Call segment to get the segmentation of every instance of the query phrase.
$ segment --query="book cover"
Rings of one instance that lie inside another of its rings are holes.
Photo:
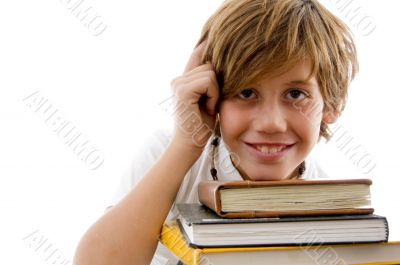
[[[189,246],[183,236],[176,222],[164,223],[159,241],[164,245],[185,264],[196,265],[220,265],[224,264],[237,265],[249,264],[249,262],[253,265],[277,264],[284,265],[306,265],[313,264],[336,265],[389,264],[400,264],[400,241],[396,241],[385,243],[355,244],[331,245],[309,245],[305,244],[300,246],[285,246],[251,247],[219,248],[194,248]]]
[[[199,183],[198,190],[198,194],[200,202],[208,207],[224,218],[245,218],[290,216],[360,214],[370,214],[374,212],[370,202],[370,186],[373,182],[368,179],[319,179],[317,180],[294,180],[272,181],[232,181],[228,182],[220,181],[203,181]]]
[[[383,242],[388,240],[389,231],[387,221],[385,217],[376,215],[342,215],[320,216],[287,217],[275,218],[261,218],[229,219],[218,216],[213,211],[202,205],[198,204],[177,204],[177,208],[179,212],[178,223],[185,235],[190,246],[197,247],[219,247],[281,245],[300,245],[305,243],[320,244],[355,243],[366,242]]]

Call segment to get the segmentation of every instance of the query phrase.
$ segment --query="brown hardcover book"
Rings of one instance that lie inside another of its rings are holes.
[[[371,214],[375,210],[371,207],[370,192],[370,186],[373,182],[368,179],[315,179],[313,180],[294,180],[272,181],[233,181],[229,182],[219,181],[204,181],[199,183],[198,192],[200,202],[222,217],[229,218],[281,217],[289,216],[327,215],[350,214]]]

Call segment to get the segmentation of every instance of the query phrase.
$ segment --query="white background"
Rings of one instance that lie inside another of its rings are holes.
[[[158,104],[169,97],[169,81],[181,73],[206,19],[222,1],[176,1],[102,1],[91,0],[84,3],[99,15],[107,28],[97,37],[73,14],[66,1],[30,1],[14,0],[0,3],[0,196],[1,210],[0,233],[0,264],[50,264],[41,248],[36,251],[31,239],[36,236],[35,241],[44,240],[59,257],[71,260],[78,241],[87,228],[101,215],[120,176],[128,166],[136,148],[151,131],[171,124],[171,117]],[[399,234],[400,226],[398,211],[399,197],[398,151],[400,147],[398,122],[400,87],[398,68],[400,59],[398,31],[400,2],[396,1],[352,1],[346,10],[340,10],[340,6],[349,1],[325,0],[324,4],[349,24],[356,37],[362,70],[352,86],[347,108],[339,123],[343,131],[377,167],[367,173],[341,150],[337,146],[338,142],[323,144],[316,149],[317,157],[330,175],[338,177],[367,177],[373,179],[373,201],[377,213],[388,216],[391,232]],[[28,106],[23,99],[37,91],[96,148],[104,159],[104,163],[96,170],[92,170],[53,131],[45,119]],[[369,35],[346,16],[347,12],[358,10],[377,27]]]

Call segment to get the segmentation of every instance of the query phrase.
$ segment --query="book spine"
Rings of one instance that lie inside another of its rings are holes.
[[[199,201],[204,205],[211,209],[217,214],[222,217],[220,210],[221,208],[219,196],[219,186],[212,182],[201,182],[198,187],[198,193]]]
[[[385,241],[387,242],[389,238],[389,225],[386,217],[383,217],[384,219],[385,228],[386,232],[386,239]]]
[[[189,247],[182,236],[176,223],[170,224],[164,224],[161,233],[160,242],[166,247],[177,257],[185,264],[198,265],[201,252],[201,249],[194,249]]]

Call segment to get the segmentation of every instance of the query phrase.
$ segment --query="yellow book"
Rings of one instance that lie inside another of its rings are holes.
[[[326,265],[360,265],[383,264],[400,264],[400,241],[384,243],[356,244],[323,245],[309,246],[290,246],[268,247],[250,247],[218,248],[191,248],[186,242],[176,222],[165,223],[162,229],[160,241],[164,245],[185,264],[190,265],[219,265],[223,264],[236,265],[248,264],[257,265],[273,264],[286,265],[307,265],[313,264]]]

